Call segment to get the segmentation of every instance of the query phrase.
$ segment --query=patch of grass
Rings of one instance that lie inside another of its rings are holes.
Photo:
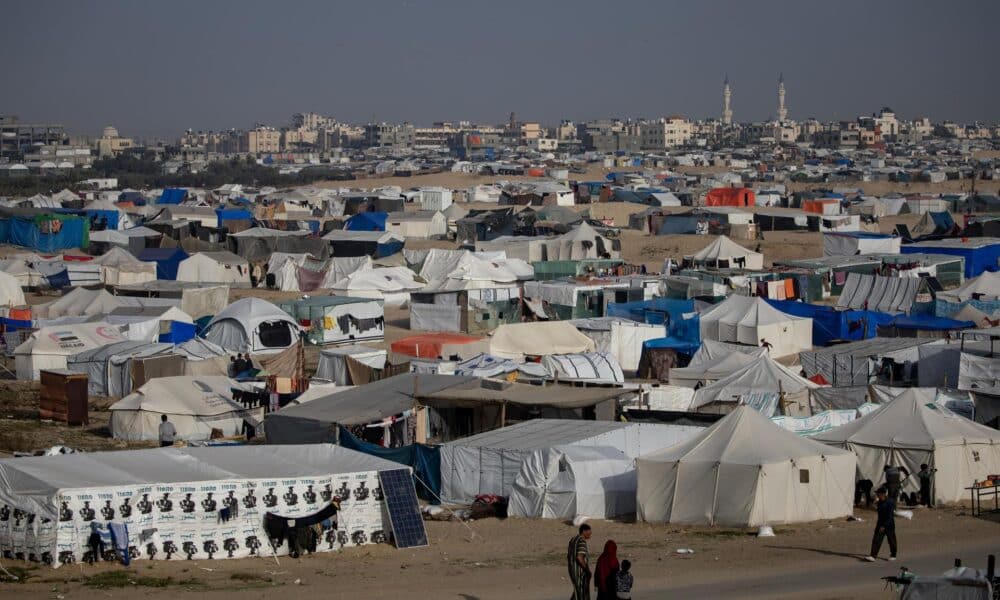
[[[5,569],[7,572],[0,571],[0,583],[24,583],[33,576],[34,568],[26,568],[18,566],[12,566]]]
[[[132,587],[166,588],[173,586],[195,586],[202,584],[194,579],[176,580],[171,577],[160,577],[140,576],[128,571],[107,571],[88,577],[84,582],[86,586],[101,589]]]

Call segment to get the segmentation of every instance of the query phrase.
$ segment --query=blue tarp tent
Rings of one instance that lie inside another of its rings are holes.
[[[253,216],[250,211],[242,209],[216,209],[216,213],[218,221],[217,227],[221,229],[225,226],[226,221],[253,221]]]
[[[935,331],[947,331],[973,328],[977,325],[971,321],[963,321],[923,314],[917,315],[899,316],[892,320],[891,326],[897,329]]]
[[[163,343],[170,343],[179,344],[191,340],[196,336],[197,330],[197,325],[190,323],[186,323],[178,321],[170,321],[168,331],[159,335],[159,341]]]
[[[1000,260],[1000,243],[991,242],[986,238],[969,238],[968,242],[955,238],[921,242],[903,245],[901,249],[901,254],[934,254],[964,257],[964,274],[967,279],[975,277],[986,271],[994,272],[998,270],[998,260]]]
[[[691,357],[698,350],[701,344],[698,342],[693,343],[689,341],[670,337],[655,339],[643,341],[643,354],[650,350],[669,349],[675,350],[676,352]]]
[[[878,336],[878,327],[886,325],[893,321],[894,315],[874,311],[854,310],[839,311],[829,306],[811,304],[793,301],[772,300],[768,299],[769,304],[784,313],[813,320],[813,343],[817,346],[826,346],[836,340],[845,340],[858,341]]]
[[[385,224],[387,219],[388,213],[384,212],[363,212],[352,216],[345,222],[344,229],[351,231],[385,231]]]
[[[46,253],[53,253],[63,250],[77,248],[86,249],[89,244],[89,220],[83,216],[45,213],[26,215],[13,215],[0,221],[0,242],[24,247]]]
[[[340,426],[339,437],[339,444],[346,448],[409,466],[413,469],[414,483],[418,494],[433,504],[440,504],[441,481],[440,448],[417,444],[394,448],[386,448],[359,439],[350,432],[346,427]]]
[[[178,266],[180,262],[188,258],[188,254],[181,248],[145,248],[136,256],[139,260],[147,262],[155,262],[157,266],[157,280],[176,280]]]
[[[623,303],[612,303],[608,304],[606,315],[610,317],[619,317],[650,324],[666,324],[681,320],[683,314],[694,312],[694,301],[677,299],[657,298],[656,299]]]
[[[187,193],[186,189],[180,188],[165,188],[157,202],[157,204],[168,204],[175,205],[179,204],[185,200]]]

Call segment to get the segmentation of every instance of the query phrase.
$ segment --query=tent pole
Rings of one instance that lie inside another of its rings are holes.
[[[500,424],[501,429],[506,426],[506,408],[507,402],[505,401],[501,403]]]

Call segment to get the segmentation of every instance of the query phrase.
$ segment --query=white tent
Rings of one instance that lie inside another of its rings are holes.
[[[213,376],[173,376],[152,379],[136,390],[111,406],[110,432],[114,438],[130,441],[154,441],[158,439],[158,429],[162,415],[166,415],[177,431],[177,439],[187,441],[210,439],[213,428],[220,430],[224,436],[235,436],[241,434],[244,421],[248,421],[253,427],[259,425],[263,407],[249,411],[232,399],[232,388],[242,389],[241,385],[227,377]]]
[[[31,287],[37,287],[47,283],[47,279],[35,268],[34,263],[42,258],[35,255],[18,255],[0,261],[0,270],[15,277],[22,288]]]
[[[74,372],[83,373],[88,376],[88,391],[90,395],[106,396],[120,398],[132,391],[132,375],[130,367],[132,359],[149,357],[169,353],[174,345],[167,343],[153,343],[129,340],[127,341],[114,343],[81,352],[67,359],[67,369]]]
[[[522,464],[534,451],[566,446],[607,447],[615,448],[624,453],[629,459],[664,448],[687,439],[702,431],[701,427],[674,425],[581,420],[545,419],[535,419],[446,443],[441,446],[441,496],[446,502],[471,503],[478,494],[496,494],[509,497]]]
[[[279,352],[297,343],[299,339],[299,327],[289,315],[273,304],[260,298],[249,297],[238,300],[214,317],[206,327],[203,334],[205,338],[232,352],[272,353]]]
[[[35,310],[36,314],[43,318],[56,318],[66,316],[89,316],[109,313],[122,304],[119,298],[102,289],[98,290],[92,290],[80,287],[76,287],[56,300],[39,306]]]
[[[874,412],[840,427],[813,436],[814,440],[853,451],[858,456],[858,471],[860,478],[871,479],[877,486],[884,482],[883,467],[888,464],[905,466],[913,476],[904,482],[903,490],[915,491],[919,488],[915,475],[923,462],[938,470],[934,480],[934,496],[936,502],[955,502],[968,498],[965,488],[1000,471],[1000,432],[955,414],[936,403],[934,389],[911,388]]]
[[[267,262],[267,273],[274,275],[274,287],[282,291],[300,291],[298,279],[298,268],[303,266],[310,259],[315,260],[310,253],[293,253],[273,252]]]
[[[594,341],[597,351],[609,353],[615,357],[623,370],[633,372],[638,369],[644,341],[662,338],[666,335],[663,325],[641,323],[618,317],[596,317],[568,321],[582,333]]]
[[[584,222],[565,234],[544,243],[547,255],[547,260],[576,260],[592,258],[617,258],[619,253],[614,249],[611,241],[597,232],[593,227]]]
[[[115,246],[107,252],[93,260],[94,264],[100,265],[101,280],[105,285],[114,286],[128,286],[156,280],[156,263],[140,260],[122,248]]]
[[[692,357],[687,367],[672,368],[669,373],[669,380],[671,385],[688,387],[694,387],[700,383],[704,385],[712,383],[746,367],[760,357],[767,355],[767,350],[761,347],[732,344],[710,340],[704,340],[699,348]]]
[[[616,448],[601,446],[560,446],[533,451],[524,461],[513,483],[508,505],[508,514],[515,517],[572,519],[579,515],[605,519],[627,515],[635,512],[636,479],[634,461]]]
[[[798,317],[786,314],[773,307],[761,298],[733,295],[721,303],[714,306],[700,316],[701,339],[761,346],[764,339],[773,346],[769,353],[776,358],[799,353],[812,347],[812,319]]]
[[[0,306],[9,307],[15,307],[25,305],[25,298],[18,278],[13,275],[0,271]]]
[[[560,381],[584,382],[608,384],[622,384],[626,380],[621,368],[614,356],[606,352],[593,352],[589,353],[548,355],[542,358],[542,365],[550,372],[552,377]]]
[[[782,429],[750,407],[739,408],[696,436],[661,451],[643,455],[637,459],[637,518],[644,521],[743,527],[800,522],[843,517],[852,514],[856,461],[851,453],[825,446]]]
[[[936,299],[952,303],[957,303],[972,300],[994,301],[1000,299],[1000,272],[985,271],[979,276],[967,282],[957,289],[937,292]]]
[[[823,233],[824,256],[848,256],[878,254],[900,254],[901,237],[858,232],[828,232]]]
[[[327,260],[322,282],[319,287],[323,289],[328,289],[333,287],[338,282],[357,272],[364,271],[369,271],[374,268],[372,258],[368,256],[359,256],[357,257],[333,257]]]
[[[569,354],[595,351],[595,343],[566,321],[551,321],[510,324],[503,324],[497,327],[489,341],[490,347],[489,353],[498,357],[523,360],[525,356],[543,356],[555,354]]]
[[[176,280],[193,282],[227,284],[227,285],[240,284],[250,285],[250,270],[249,263],[244,259],[231,252],[225,251],[218,252],[201,252],[194,254],[183,260],[178,264]]]
[[[342,294],[357,297],[383,299],[386,307],[404,307],[408,304],[410,292],[421,289],[425,284],[414,272],[405,267],[388,267],[354,272],[334,284],[331,289]]]
[[[67,368],[67,357],[110,344],[126,340],[119,327],[103,322],[43,327],[32,333],[30,338],[15,349],[15,367],[17,379],[26,380],[38,380],[40,370],[63,369]]]
[[[690,256],[686,256],[684,260],[692,262],[696,266],[715,268],[763,269],[763,255],[745,248],[725,236],[719,236],[700,251]]]
[[[750,404],[767,417],[777,414],[786,414],[797,415],[809,412],[809,390],[820,387],[765,355],[757,358],[749,364],[725,377],[695,391],[691,409],[701,412],[724,412],[738,404]],[[783,394],[784,406],[781,402]]]
[[[391,527],[382,498],[370,492],[379,487],[379,473],[409,467],[329,444],[167,448],[0,459],[0,511],[28,516],[10,524],[9,535],[0,536],[0,551],[51,563],[54,567],[83,562],[89,553],[88,540],[94,522],[128,524],[128,546],[138,551],[135,560],[196,560],[256,557],[288,554],[284,542],[272,551],[263,523],[265,511],[293,518],[312,515],[325,508],[334,494],[344,498],[337,513],[337,528],[325,529],[317,551],[330,551],[350,546],[387,541]],[[220,518],[221,509],[236,506],[227,519]],[[419,508],[414,503],[406,508],[416,515]]]

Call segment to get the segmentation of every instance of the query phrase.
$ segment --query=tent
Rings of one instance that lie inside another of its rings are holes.
[[[856,341],[875,337],[878,333],[878,327],[891,323],[895,319],[893,315],[872,310],[845,310],[825,305],[785,300],[768,300],[768,304],[787,314],[813,319],[813,346],[826,346],[832,343],[848,340]]]
[[[780,428],[751,407],[742,406],[694,437],[658,452],[644,454],[637,459],[637,518],[643,521],[742,527],[802,522],[843,517],[852,513],[856,460],[851,453],[828,447]]]
[[[920,277],[889,277],[851,272],[847,276],[846,282],[837,303],[838,308],[861,309],[889,313],[908,313],[923,292],[928,302],[930,298],[928,285],[925,279]]]
[[[164,280],[176,280],[179,264],[189,256],[182,248],[146,248],[138,253],[137,258],[142,261],[155,263],[157,271],[157,279]]]
[[[453,356],[458,356],[463,359],[467,359],[482,353],[488,349],[488,340],[481,338],[459,334],[449,333],[427,333],[404,337],[393,342],[390,347],[392,352],[418,358],[447,358]]]
[[[798,353],[812,347],[812,320],[789,315],[771,307],[763,298],[733,295],[700,315],[700,333],[702,339],[758,346],[765,340],[772,345],[770,352],[773,357],[782,357]]]
[[[32,333],[31,337],[14,350],[16,377],[22,380],[38,380],[40,370],[66,369],[68,357],[113,343],[126,341],[119,327],[102,322],[43,327]]]
[[[744,188],[726,187],[727,188],[715,188],[709,191],[705,197],[705,206],[722,206],[739,207],[756,206],[755,194],[754,191],[748,188]]]
[[[132,392],[132,382],[131,363],[134,358],[142,358],[169,353],[173,349],[173,344],[127,340],[89,349],[67,358],[67,369],[74,372],[87,374],[88,378],[88,391],[90,395],[105,396],[120,398]]]
[[[997,271],[1000,258],[1000,239],[983,237],[981,238],[956,238],[927,241],[923,241],[905,245],[901,247],[901,254],[941,254],[960,257],[964,258],[965,269],[964,274],[966,278],[972,278],[980,275],[986,271]]]
[[[752,270],[758,270],[763,268],[763,255],[745,248],[725,236],[719,236],[700,251],[692,255],[684,257],[684,260],[690,262],[697,267],[720,268],[736,268]]]
[[[495,331],[489,342],[489,353],[498,357],[523,360],[525,356],[543,356],[557,354],[571,354],[595,351],[595,343],[566,321],[550,321],[509,324],[501,324]]]
[[[387,351],[361,345],[350,345],[335,348],[324,349],[320,352],[314,380],[330,381],[339,386],[358,385],[354,382],[352,372],[352,360],[372,369],[382,369],[386,366]]]
[[[865,232],[823,232],[823,240],[824,256],[847,256],[877,254],[900,254],[901,237],[891,235]]]
[[[156,441],[162,415],[166,415],[177,431],[177,439],[185,441],[205,440],[211,437],[213,428],[221,431],[224,436],[236,436],[242,434],[244,420],[256,428],[262,416],[263,407],[250,411],[232,399],[232,390],[241,386],[227,377],[215,376],[173,376],[152,379],[136,390],[111,406],[110,432],[114,438],[129,441]]]
[[[0,306],[9,307],[15,307],[27,304],[18,278],[6,272],[0,271]]]
[[[602,235],[585,221],[570,231],[554,239],[545,242],[547,260],[571,260],[613,258],[618,258],[618,251],[614,249],[612,241]]]
[[[695,391],[691,409],[700,412],[724,412],[735,405],[744,404],[752,406],[768,417],[780,414],[809,414],[809,391],[820,386],[801,376],[765,355],[756,359],[742,368],[710,384]]]
[[[470,503],[479,494],[494,494],[511,497],[514,483],[523,464],[536,450],[568,447],[598,447],[615,448],[629,459],[667,447],[690,438],[703,429],[693,426],[562,419],[533,419],[524,422],[449,442],[441,445],[442,499],[447,502]]]
[[[293,317],[305,331],[305,336],[308,341],[315,344],[329,344],[378,341],[384,338],[385,323],[383,301],[367,298],[356,298],[345,296],[313,296],[280,303],[279,307]]]
[[[332,249],[334,257],[349,257],[368,256],[378,258],[388,257],[397,253],[403,249],[405,239],[394,232],[333,230],[323,236],[322,241]]]
[[[558,446],[536,450],[525,459],[513,482],[508,505],[508,515],[516,517],[574,519],[578,514],[594,518],[608,519],[634,513],[636,484],[634,461],[617,448],[602,446]]]
[[[241,445],[205,448],[195,447],[83,453],[42,457],[26,457],[0,460],[0,511],[28,515],[0,539],[0,551],[59,566],[84,562],[90,551],[87,543],[97,512],[100,521],[127,525],[129,553],[137,560],[200,560],[284,555],[289,551],[284,541],[273,547],[263,526],[265,511],[292,518],[318,514],[335,494],[343,499],[337,515],[337,529],[324,529],[318,552],[387,540],[391,527],[381,494],[369,493],[380,487],[379,473],[410,469],[396,463],[325,443],[296,446]],[[221,508],[238,507],[227,519],[220,518]],[[414,503],[406,508],[416,514],[418,508]]]
[[[108,286],[133,285],[157,280],[157,268],[155,263],[142,261],[121,247],[114,247],[102,255],[94,258],[93,263],[100,266],[101,282]]]
[[[587,319],[577,319],[569,322],[579,331],[595,342],[597,352],[609,352],[616,359],[623,370],[633,372],[638,369],[644,341],[662,338],[664,333],[664,326],[636,322],[618,317],[598,317]]]
[[[0,217],[0,242],[29,248],[38,252],[53,253],[62,250],[89,247],[89,221],[86,217],[35,210],[16,211],[8,208]]]
[[[225,251],[216,252],[200,252],[192,255],[180,262],[177,267],[176,280],[181,281],[224,284],[229,285],[250,285],[250,267],[248,261],[231,252]]]
[[[970,300],[987,301],[995,301],[1000,300],[1000,272],[991,272],[987,271],[956,289],[937,292],[936,299],[952,303],[966,302]]]
[[[879,486],[884,480],[883,467],[888,464],[905,466],[910,473],[915,475],[923,462],[938,470],[934,482],[934,497],[936,502],[957,502],[969,497],[965,488],[1000,471],[1000,432],[969,420],[952,412],[936,403],[934,389],[910,388],[878,410],[848,424],[813,436],[815,440],[852,451],[858,456],[858,478],[869,479]],[[918,483],[914,476],[904,481],[903,491],[917,491]]]
[[[759,358],[767,355],[767,350],[761,347],[730,344],[706,339],[692,357],[686,367],[680,367],[669,369],[669,381],[671,385],[689,387],[694,387],[699,384],[708,384],[723,378],[755,362]]]
[[[206,339],[232,352],[275,353],[290,347],[299,341],[299,327],[289,315],[270,302],[259,298],[250,297],[237,300],[210,320],[203,333]]]
[[[379,232],[386,231],[386,222],[389,214],[385,212],[363,212],[354,215],[347,219],[344,226],[344,230],[351,231],[377,231]]]
[[[607,352],[592,352],[588,353],[551,355],[543,357],[542,364],[551,374],[553,378],[559,381],[584,382],[607,384],[623,384],[625,379],[622,369],[615,357]]]
[[[414,272],[405,267],[387,267],[370,270],[356,271],[332,285],[330,289],[340,294],[363,298],[371,298],[382,299],[387,307],[406,307],[409,302],[410,292],[421,289],[426,284]]]

